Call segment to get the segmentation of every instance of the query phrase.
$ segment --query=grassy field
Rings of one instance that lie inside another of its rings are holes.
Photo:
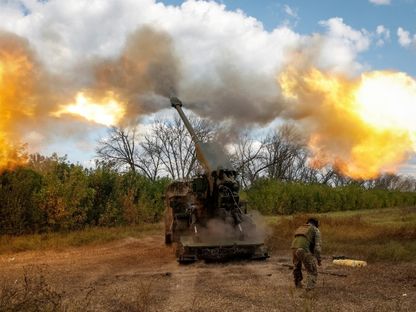
[[[312,214],[320,219],[323,242],[323,255],[331,255],[353,257],[370,261],[416,261],[416,208],[391,208],[387,209],[351,211]],[[268,239],[268,244],[273,251],[287,250],[291,242],[294,229],[305,221],[311,214],[299,214],[291,216],[268,217],[267,221],[271,228],[271,233]]]
[[[132,237],[139,238],[149,234],[162,233],[163,229],[163,223],[157,223],[155,224],[144,224],[135,226],[115,227],[93,227],[82,230],[63,233],[55,233],[15,236],[10,236],[6,235],[0,236],[0,254],[3,254],[35,250],[62,250],[69,247],[75,247],[85,245],[91,245],[100,244],[128,237]]]
[[[323,239],[323,254],[329,256],[340,255],[373,261],[416,261],[416,208],[389,208],[389,209],[349,211],[314,214],[320,219]],[[105,228],[97,227],[65,233],[57,233],[15,236],[0,236],[0,254],[11,253],[34,250],[62,250],[66,248],[87,245],[94,245],[128,237],[140,238],[149,234],[163,233],[163,223],[145,224],[135,226]],[[312,214],[298,214],[290,216],[270,216],[266,218],[270,230],[267,242],[272,252],[287,251],[290,247],[294,229],[305,221]]]
[[[320,277],[316,295],[319,300],[300,298],[294,289],[290,270],[281,267],[280,257],[288,259],[293,232],[296,227],[304,222],[310,215],[302,214],[290,216],[265,217],[270,230],[267,241],[273,256],[265,262],[238,262],[231,264],[199,264],[195,266],[178,266],[174,258],[173,251],[163,245],[163,223],[125,227],[103,228],[92,228],[81,231],[12,237],[8,236],[0,237],[0,252],[4,261],[0,267],[0,311],[164,311],[173,304],[182,307],[171,311],[255,311],[249,307],[256,307],[256,311],[413,311],[415,297],[410,294],[414,291],[414,263],[416,259],[416,208],[352,211],[316,214],[321,222],[324,256],[341,255],[367,260],[372,264],[364,268],[349,270],[347,279],[325,275]],[[58,250],[58,252],[36,252],[10,257],[10,253],[31,250]],[[126,240],[126,244],[105,245],[104,243],[127,237],[140,238]],[[88,244],[92,248],[70,248]],[[323,267],[330,265],[330,261],[324,261]]]

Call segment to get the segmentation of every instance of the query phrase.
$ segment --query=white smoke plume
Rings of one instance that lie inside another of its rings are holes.
[[[293,64],[298,68],[315,68],[349,77],[356,75],[369,67],[357,61],[358,55],[369,48],[375,33],[354,29],[336,17],[320,22],[322,33],[302,34],[296,32],[284,23],[270,31],[265,29],[261,22],[239,10],[230,12],[223,4],[212,1],[187,1],[179,6],[168,6],[154,0],[62,1],[46,1],[23,0],[0,2],[0,28],[19,37],[30,45],[30,53],[36,55],[36,64],[47,77],[48,99],[54,99],[56,104],[67,104],[74,100],[77,92],[83,92],[94,99],[112,91],[126,106],[125,120],[135,121],[142,116],[169,107],[168,96],[175,95],[180,97],[188,108],[200,115],[216,121],[226,121],[234,130],[260,124],[264,125],[278,118],[302,119],[309,114],[304,109],[299,110],[284,99],[277,79],[280,73]],[[54,121],[54,135],[64,132],[75,136],[85,134],[85,127],[80,125],[80,119],[71,124],[72,117],[68,116]],[[50,136],[43,128],[47,121],[33,126],[27,138],[37,140]],[[46,110],[52,106],[38,101],[36,105]]]

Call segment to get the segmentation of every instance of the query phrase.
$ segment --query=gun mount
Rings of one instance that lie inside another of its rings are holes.
[[[180,263],[191,262],[201,259],[210,260],[220,260],[238,257],[245,257],[255,259],[264,259],[268,257],[268,253],[264,245],[263,239],[259,233],[253,220],[244,208],[244,203],[240,201],[239,192],[240,187],[237,178],[237,173],[220,145],[214,142],[202,142],[184,113],[182,109],[183,103],[177,98],[173,96],[170,100],[172,105],[178,112],[193,141],[197,159],[203,168],[205,172],[187,181],[175,181],[167,187],[165,199],[165,242],[169,244],[175,242],[177,247],[176,254]]]

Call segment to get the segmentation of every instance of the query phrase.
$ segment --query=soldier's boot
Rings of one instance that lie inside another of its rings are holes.
[[[317,277],[317,275],[308,272],[306,287],[306,291],[310,291],[314,289],[316,285]]]
[[[301,288],[303,287],[302,283],[303,277],[300,265],[295,265],[293,272],[293,276],[296,289],[297,288]]]
[[[294,278],[295,287],[299,289],[302,289],[303,288],[303,284],[302,282],[303,278],[300,274],[300,276],[297,274],[293,274],[295,275]]]

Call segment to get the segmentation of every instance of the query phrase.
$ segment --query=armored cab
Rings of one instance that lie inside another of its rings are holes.
[[[214,142],[201,142],[182,110],[182,103],[179,99],[174,97],[171,101],[172,106],[177,110],[192,138],[195,148],[197,158],[205,172],[186,181],[174,181],[167,187],[165,197],[165,244],[176,243],[176,255],[180,263],[192,262],[199,259],[210,260],[224,260],[239,257],[254,259],[265,259],[269,256],[264,244],[263,231],[258,228],[240,200],[239,193],[240,187],[237,178],[237,174],[221,146]]]

